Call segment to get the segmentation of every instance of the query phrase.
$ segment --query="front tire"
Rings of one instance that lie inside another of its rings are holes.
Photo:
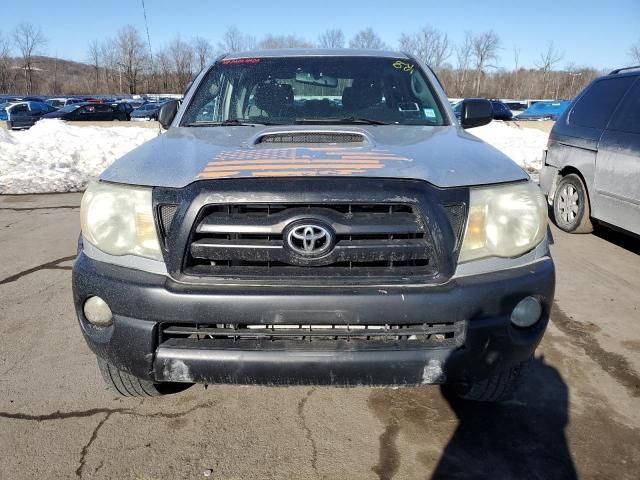
[[[124,397],[153,397],[176,393],[180,392],[189,388],[192,384],[174,383],[156,383],[141,379],[115,367],[99,357],[97,357],[98,366],[104,381],[112,392]]]
[[[562,178],[557,188],[553,202],[554,223],[562,230],[569,233],[591,233],[593,230],[593,225],[590,218],[590,206],[586,188],[581,178],[576,174],[569,174]]]
[[[506,370],[501,371],[486,379],[469,383],[465,385],[457,385],[455,391],[456,395],[463,399],[482,402],[498,402],[510,399],[524,379],[530,360],[528,360]]]

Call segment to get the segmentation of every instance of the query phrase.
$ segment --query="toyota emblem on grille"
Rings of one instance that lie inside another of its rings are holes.
[[[326,252],[332,247],[333,241],[333,233],[327,228],[318,224],[306,223],[308,224],[299,224],[290,229],[287,236],[287,242],[290,249],[299,254],[306,256],[317,256]]]

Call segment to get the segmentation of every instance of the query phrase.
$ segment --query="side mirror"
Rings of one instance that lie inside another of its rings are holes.
[[[485,125],[491,122],[493,118],[493,109],[490,101],[479,98],[469,98],[463,100],[461,110],[460,121],[463,128],[471,128]]]
[[[158,115],[158,120],[161,125],[164,129],[168,129],[173,121],[177,113],[180,104],[180,100],[170,100],[163,105],[160,109]]]

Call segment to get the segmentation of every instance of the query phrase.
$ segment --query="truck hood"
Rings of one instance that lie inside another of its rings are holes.
[[[450,187],[499,183],[527,179],[527,174],[509,158],[494,148],[456,126],[434,127],[397,125],[356,127],[350,126],[301,126],[270,127],[235,126],[231,127],[176,127],[133,150],[112,164],[100,177],[104,181],[137,185],[181,188],[197,180],[247,177],[346,176],[359,176],[423,180],[440,187]],[[260,142],[267,136],[279,136],[302,132],[311,134],[324,133],[330,134],[343,133],[361,135],[362,142],[355,143],[295,144]]]

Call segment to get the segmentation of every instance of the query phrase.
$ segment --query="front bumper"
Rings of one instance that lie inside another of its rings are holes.
[[[554,266],[550,257],[544,257],[526,266],[455,279],[439,286],[350,287],[299,287],[197,286],[177,283],[167,277],[99,262],[80,252],[73,268],[73,288],[76,311],[86,341],[96,354],[115,366],[147,380],[180,382],[266,384],[395,385],[470,381],[488,377],[498,370],[510,367],[530,357],[541,339],[547,324],[554,293]],[[316,324],[383,325],[387,323],[434,323],[465,321],[466,332],[462,346],[423,348],[351,342],[243,342],[199,341],[197,347],[173,339],[161,342],[159,332],[161,323],[291,324],[303,322]],[[510,323],[511,310],[525,296],[536,296],[543,305],[543,316],[532,328],[520,329]],[[89,324],[81,312],[86,298],[97,294],[106,301],[114,315],[113,325],[102,329]]]

